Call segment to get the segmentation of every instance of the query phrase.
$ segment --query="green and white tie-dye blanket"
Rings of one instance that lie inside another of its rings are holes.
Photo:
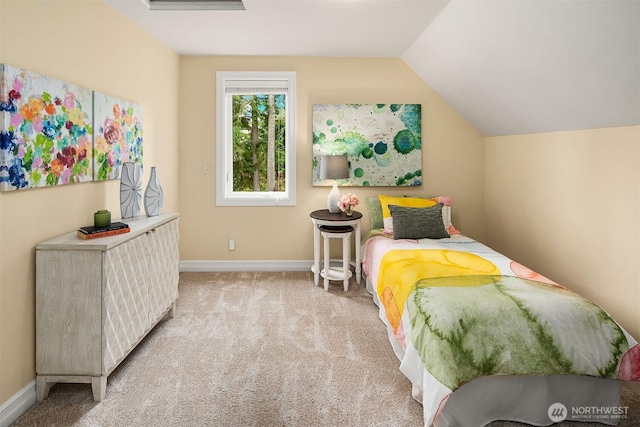
[[[608,378],[616,378],[622,355],[629,350],[629,344],[621,328],[599,307],[576,294],[557,286],[511,276],[489,276],[484,275],[440,278],[419,280],[406,303],[411,325],[411,340],[427,369],[435,378],[452,390],[471,380],[482,376],[502,374],[515,375],[554,375],[563,374],[586,375]],[[474,287],[470,282],[478,282]]]

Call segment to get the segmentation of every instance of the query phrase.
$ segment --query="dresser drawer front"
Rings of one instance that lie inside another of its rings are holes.
[[[104,253],[105,259],[103,302],[104,318],[104,330],[103,339],[104,343],[103,368],[105,373],[122,358],[127,355],[129,351],[139,340],[144,335],[149,324],[148,311],[148,281],[149,271],[147,258],[148,254],[147,236],[143,235]]]
[[[159,227],[148,233],[148,238],[149,249],[151,254],[148,259],[150,263],[149,272],[149,292],[150,306],[149,317],[151,322],[155,321],[174,303],[178,296],[179,268],[178,235],[178,220],[174,220]]]

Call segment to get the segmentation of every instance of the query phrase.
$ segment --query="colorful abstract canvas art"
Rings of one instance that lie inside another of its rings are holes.
[[[421,104],[313,104],[313,186],[333,185],[329,180],[320,180],[320,157],[327,155],[347,155],[349,163],[349,179],[337,180],[340,186],[420,186],[422,182],[421,117]]]
[[[127,162],[138,163],[142,166],[143,154],[143,136],[141,119],[142,111],[140,106],[132,102],[98,92],[94,92],[94,179],[98,181],[116,179],[120,177],[123,163]]]
[[[39,187],[91,181],[93,177],[92,168],[92,91],[86,88],[5,64],[0,64],[0,191],[8,191]]]

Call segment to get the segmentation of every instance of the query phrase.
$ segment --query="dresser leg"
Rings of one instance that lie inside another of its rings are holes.
[[[54,383],[48,383],[45,375],[37,375],[36,378],[36,395],[37,401],[42,401],[48,397],[49,392],[51,388]]]
[[[103,400],[106,394],[107,376],[108,375],[104,375],[99,377],[92,377],[91,382],[94,401],[99,402]]]

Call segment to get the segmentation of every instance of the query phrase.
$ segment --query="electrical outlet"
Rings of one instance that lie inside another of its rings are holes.
[[[229,242],[229,249],[230,251],[234,251],[235,249],[235,241],[233,237],[230,237]]]

